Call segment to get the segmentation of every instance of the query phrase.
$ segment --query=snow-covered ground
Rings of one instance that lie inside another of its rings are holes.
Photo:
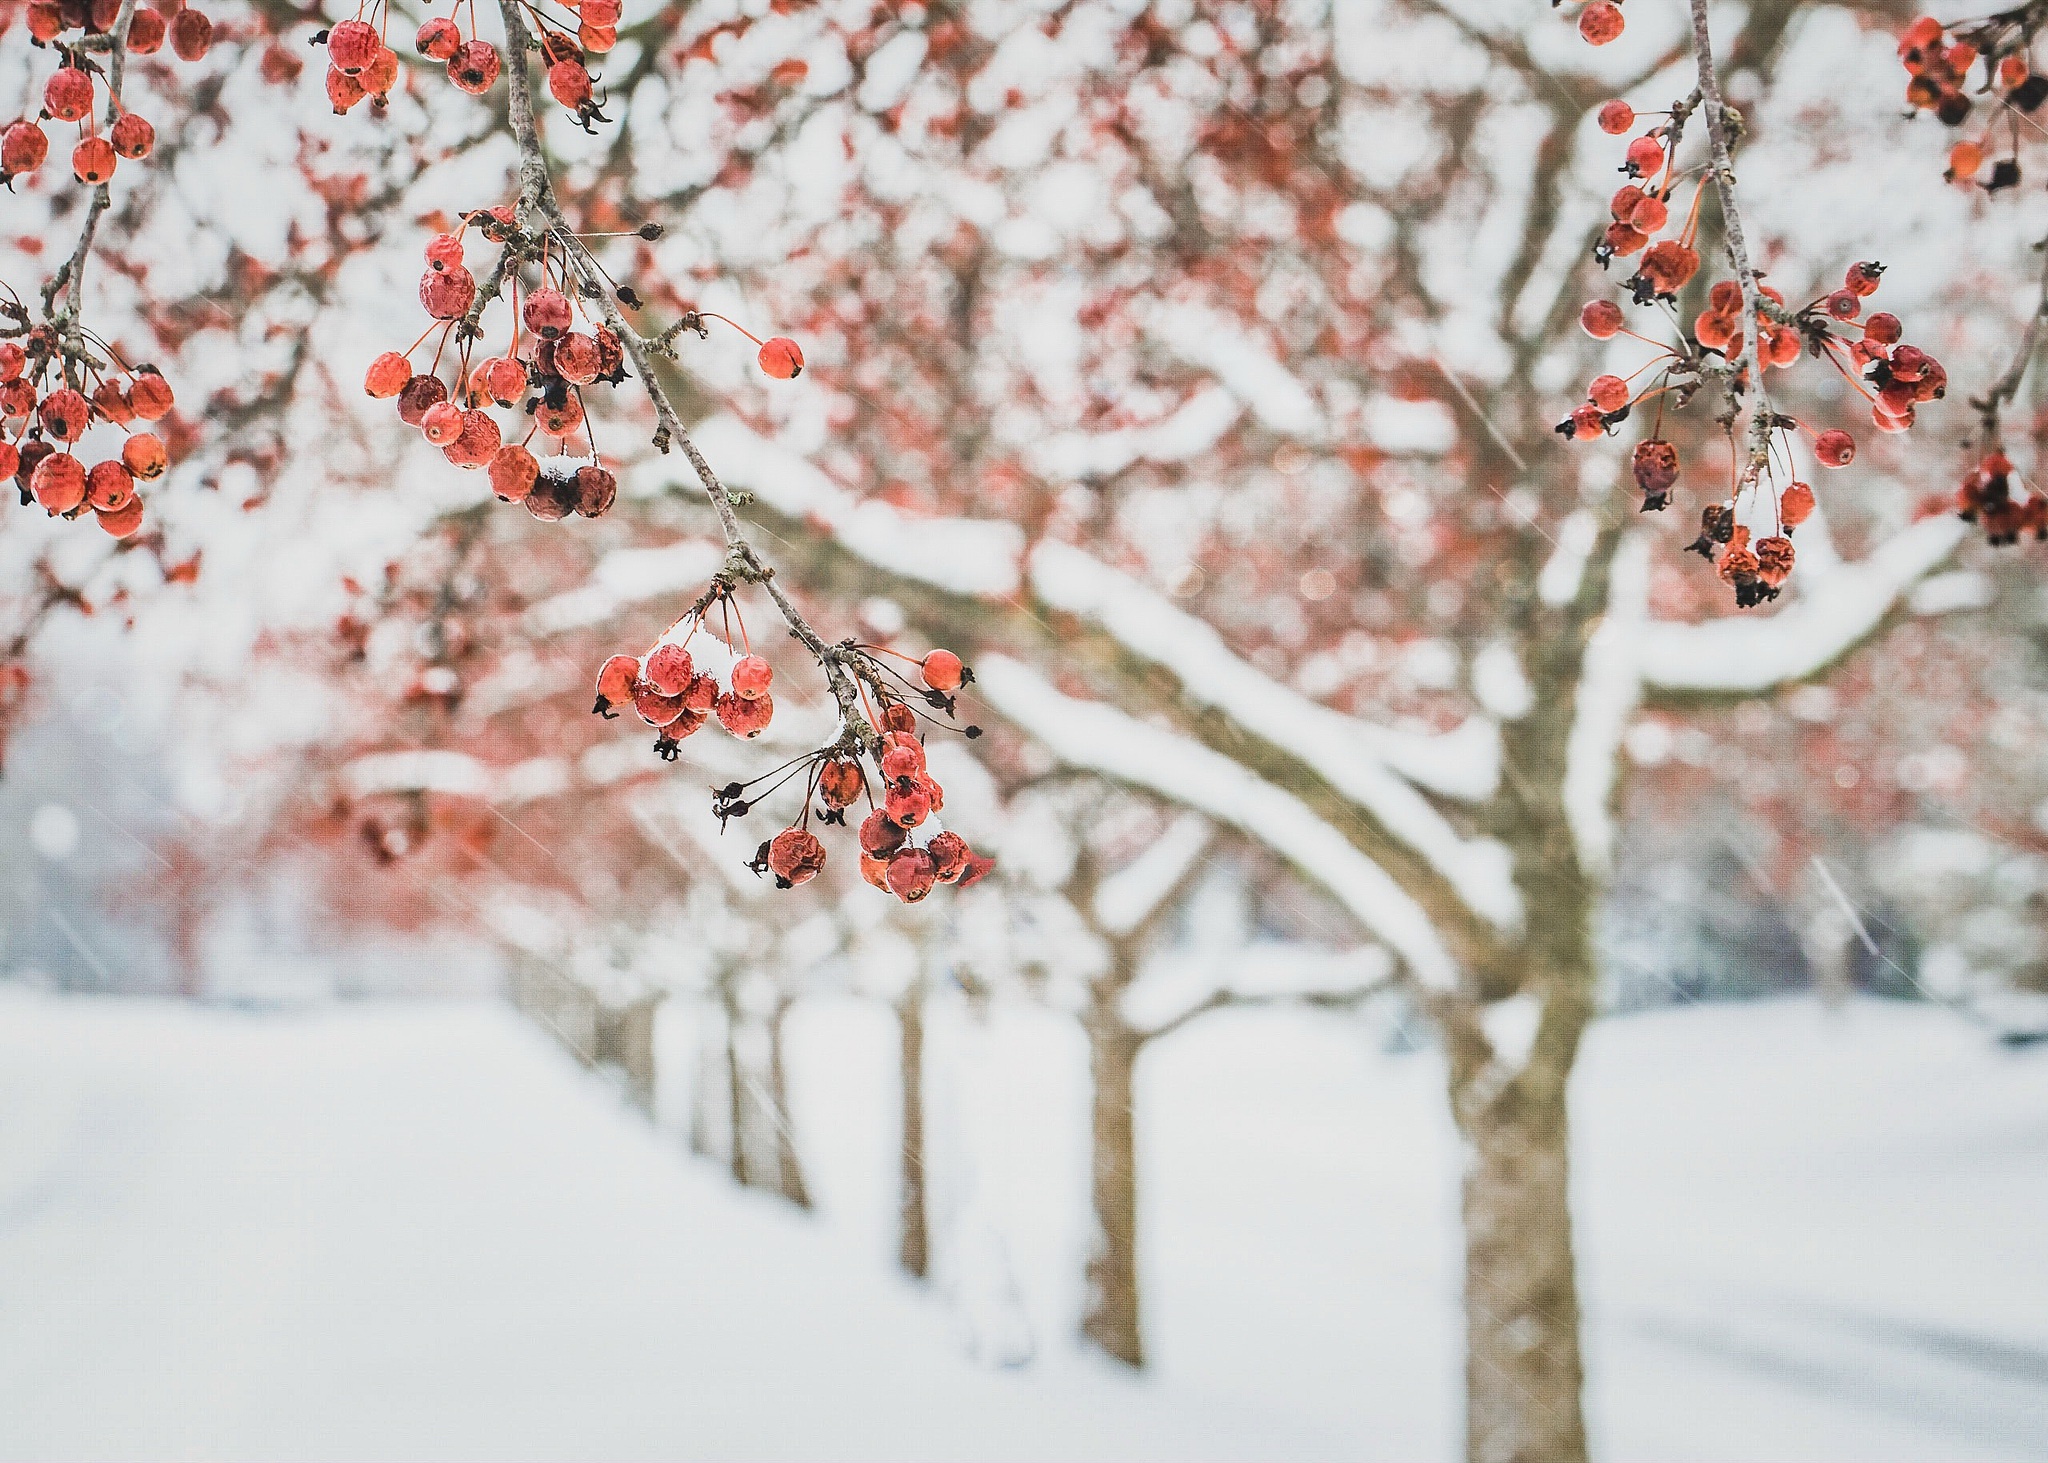
[[[1140,1074],[1144,1225],[1154,1375],[1132,1382],[1075,1355],[1068,1340],[1081,1237],[1079,1043],[1059,1017],[1012,1011],[986,1026],[935,1023],[931,1098],[945,1273],[926,1295],[888,1272],[893,1136],[887,1014],[849,1002],[802,1007],[792,1034],[798,1125],[823,1212],[810,1220],[734,1190],[509,1013],[489,1005],[361,1005],[262,1015],[139,1002],[61,1001],[0,991],[0,1458],[1445,1458],[1457,1449],[1455,1155],[1430,1054],[1387,1056],[1360,1023],[1275,1010],[1206,1017],[1146,1055]],[[1863,1003],[1834,1018],[1803,1001],[1631,1016],[1595,1028],[1576,1093],[1593,1427],[1606,1458],[2048,1459],[2048,1050],[2003,1051],[1942,1011]],[[967,1359],[968,1343],[1033,1361],[1009,1369]]]

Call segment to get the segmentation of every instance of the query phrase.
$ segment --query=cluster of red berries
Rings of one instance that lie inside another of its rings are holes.
[[[867,721],[845,729],[839,740],[746,783],[734,782],[714,791],[713,810],[721,821],[748,815],[760,801],[799,777],[807,779],[804,810],[796,822],[761,844],[750,866],[788,889],[812,880],[826,863],[825,847],[809,823],[845,826],[847,811],[865,798],[869,811],[858,830],[861,872],[869,883],[909,903],[921,900],[938,884],[973,884],[994,865],[975,854],[962,837],[939,826],[934,815],[944,808],[944,788],[930,775],[912,694],[952,719],[957,711],[956,694],[973,676],[955,653],[937,648],[918,660],[875,646],[847,643],[832,651],[872,699]],[[735,654],[732,631],[737,609],[734,584],[722,577],[644,656],[612,655],[598,671],[594,713],[609,717],[626,704],[657,731],[656,752],[674,761],[682,741],[715,717],[734,736],[756,737],[773,717],[772,667],[746,647],[745,622],[738,622],[742,653]],[[714,604],[727,612],[724,636],[708,630],[705,617]],[[919,685],[890,667],[883,656],[916,665]]]
[[[1736,521],[1736,506],[1732,503],[1709,504],[1702,512],[1700,536],[1688,548],[1715,563],[1720,578],[1734,589],[1738,608],[1749,608],[1776,598],[1794,565],[1795,556],[1790,534],[1811,512],[1815,502],[1809,485],[1796,481],[1778,498],[1779,531],[1753,543],[1751,526]]]
[[[90,186],[109,183],[120,161],[145,159],[154,148],[155,130],[146,118],[116,102],[117,115],[103,136],[99,129],[98,79],[106,74],[101,61],[78,44],[66,44],[62,38],[75,32],[81,40],[106,36],[118,22],[120,0],[37,0],[27,10],[27,28],[34,43],[54,46],[60,65],[44,84],[40,115],[16,120],[0,131],[0,183],[37,172],[49,155],[50,141],[44,123],[77,123],[81,132],[70,157],[74,177]],[[131,17],[125,50],[137,54],[154,54],[168,40],[176,54],[188,61],[201,60],[212,44],[212,23],[203,12],[174,0],[161,0],[160,8],[138,8]]]
[[[2012,495],[2014,464],[2001,449],[1986,452],[1957,488],[1954,496],[1955,510],[1965,521],[1982,524],[1988,542],[1994,546],[2013,545],[2030,532],[2037,541],[2048,540],[2048,498],[2035,491],[2017,502]]]
[[[536,6],[522,2],[520,7],[538,37],[551,95],[589,131],[605,119],[585,54],[604,54],[615,48],[622,0],[562,0],[579,18],[575,33],[551,21]],[[399,74],[396,55],[385,41],[390,15],[382,0],[367,0],[353,17],[313,36],[313,42],[329,50],[326,90],[337,114],[344,114],[367,98],[380,110]],[[444,63],[451,82],[466,94],[481,95],[489,91],[504,70],[499,49],[476,33],[472,6],[472,30],[466,36],[460,21],[462,4],[458,1],[449,17],[431,17],[420,26],[414,44],[420,56]]]
[[[1591,0],[1580,12],[1577,25],[1581,37],[1590,45],[1603,46],[1617,39],[1625,30],[1625,20],[1620,7],[1621,0]],[[1553,9],[1560,0],[1552,0]]]
[[[2048,100],[2048,77],[2033,72],[2030,57],[2033,33],[2041,18],[2030,5],[1952,28],[1931,17],[1920,17],[1902,34],[1897,51],[1909,76],[1905,100],[1913,109],[1931,112],[1947,125],[1956,128],[1968,121],[1975,109],[1967,90],[1970,72],[1982,61],[1985,75],[1977,90],[1994,95],[2001,113],[2033,114]],[[1956,182],[1978,183],[1997,130],[1994,126],[1980,138],[1961,138],[1950,149],[1947,176]],[[1980,184],[1989,192],[2017,186],[2022,177],[2017,155],[2018,128],[2008,128],[2007,156],[1997,160]]]
[[[0,340],[0,477],[14,477],[23,507],[35,503],[54,516],[76,518],[90,508],[102,528],[117,538],[128,538],[140,529],[144,511],[136,483],[161,478],[169,464],[164,442],[151,431],[132,431],[117,455],[88,465],[72,452],[95,422],[122,427],[163,418],[173,407],[173,392],[161,374],[147,367],[132,371],[62,347],[57,330],[48,324],[27,328],[20,305],[0,302],[0,333],[19,336]]]
[[[523,232],[511,205],[469,213],[457,230],[430,238],[418,295],[432,323],[407,350],[380,353],[365,371],[365,391],[375,399],[395,399],[399,416],[463,469],[487,468],[493,492],[503,501],[522,503],[536,519],[555,522],[575,512],[593,518],[610,509],[617,495],[616,475],[602,466],[584,401],[584,389],[600,383],[615,387],[626,380],[624,345],[609,324],[586,311],[589,287],[579,287],[555,240]],[[473,361],[473,348],[484,333],[482,318],[488,307],[509,293],[513,319],[505,352]],[[760,362],[767,374],[787,380],[800,373],[804,357],[796,342],[780,337],[761,343]],[[465,237],[472,228],[502,251],[486,289],[466,264]],[[570,468],[558,457],[547,470],[528,447],[537,433],[566,450],[580,436],[588,446],[588,460]],[[519,442],[510,441],[489,407],[512,408],[532,421]],[[416,370],[411,357],[438,334],[433,356],[425,371]],[[521,299],[520,265],[535,266],[539,282]],[[662,226],[650,222],[634,232],[644,240],[662,237]],[[702,320],[724,317],[691,315],[683,324],[704,331]],[[442,378],[444,359],[452,355],[449,381]],[[619,290],[621,301],[637,304],[629,289]]]

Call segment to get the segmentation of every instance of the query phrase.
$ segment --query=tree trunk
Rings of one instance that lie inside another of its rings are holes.
[[[748,1160],[748,1110],[742,1054],[740,1050],[740,1013],[734,984],[729,980],[722,984],[721,993],[725,1019],[724,1044],[729,1110],[729,1162],[731,1175],[736,1183],[745,1186],[751,1182],[750,1167]]]
[[[769,1094],[772,1104],[770,1117],[776,1156],[777,1192],[800,1208],[809,1209],[812,1205],[794,1140],[786,1078],[784,1035],[784,1022],[792,1003],[784,1002],[778,1005],[769,1024]]]
[[[1135,1166],[1133,1075],[1142,1037],[1125,1024],[1109,1004],[1098,1002],[1087,1017],[1093,1084],[1092,1141],[1092,1200],[1094,1235],[1086,1269],[1087,1297],[1082,1326],[1084,1336],[1109,1356],[1134,1368],[1144,1366],[1136,1243],[1137,1176]]]
[[[1475,1005],[1460,1000],[1444,1010],[1452,1112],[1469,1146],[1464,1179],[1467,1463],[1583,1463],[1588,1453],[1582,1409],[1583,1370],[1571,1216],[1566,1091],[1581,1035],[1591,1014],[1592,956],[1585,943],[1567,938],[1551,943],[1548,973],[1531,979],[1522,999],[1540,999],[1539,1022],[1524,1054],[1504,1031],[1497,1052]]]
[[[907,1273],[922,1280],[928,1276],[930,1259],[929,1217],[925,1167],[924,1076],[924,992],[921,980],[907,991],[897,1009],[900,1031],[899,1265]]]

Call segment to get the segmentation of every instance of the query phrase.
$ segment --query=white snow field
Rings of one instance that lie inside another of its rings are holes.
[[[1134,1381],[1075,1354],[1070,1338],[1083,1224],[1081,1046],[1069,1021],[1031,1010],[934,1022],[930,1094],[942,1278],[923,1292],[889,1272],[894,1031],[879,1008],[822,999],[800,1007],[792,1037],[796,1119],[822,1211],[811,1218],[738,1191],[509,1012],[489,1004],[371,1004],[258,1014],[145,1002],[31,997],[0,987],[0,1459],[1451,1459],[1458,1450],[1456,1159],[1432,1054],[1384,1055],[1361,1022],[1281,1010],[1220,1013],[1159,1044],[1140,1069],[1143,1236],[1154,1373]],[[2048,1459],[2048,1049],[2005,1051],[1941,1010],[1863,1002],[1835,1015],[1789,1000],[1605,1020],[1593,1030],[1578,1084],[1580,1249],[1588,1297],[1590,1404],[1597,1453],[1611,1459]],[[1005,1369],[970,1351],[1034,1359]]]

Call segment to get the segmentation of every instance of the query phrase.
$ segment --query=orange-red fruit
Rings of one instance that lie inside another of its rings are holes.
[[[1581,328],[1591,337],[1602,340],[1611,338],[1621,330],[1626,320],[1620,307],[1611,301],[1602,299],[1588,302],[1582,309],[1580,317]]]
[[[161,48],[167,31],[167,23],[162,13],[153,8],[139,7],[133,14],[127,39],[127,49],[134,54],[152,55]]]
[[[759,365],[766,374],[777,379],[793,379],[801,373],[804,363],[802,351],[795,341],[785,337],[774,337],[763,344],[758,355]]]
[[[858,840],[864,855],[875,858],[886,858],[902,847],[907,837],[906,830],[889,819],[885,813],[876,810],[867,815],[858,829]]]
[[[1981,169],[1985,159],[1984,150],[1980,143],[1970,140],[1957,141],[1951,149],[1948,162],[1948,173],[1952,180],[1965,181],[1972,180]]]
[[[122,460],[135,477],[144,481],[152,481],[162,476],[167,469],[168,462],[166,449],[161,439],[152,433],[143,432],[131,435],[123,445]]]
[[[829,808],[844,809],[858,800],[865,786],[865,778],[858,763],[849,759],[834,758],[824,762],[819,771],[818,790],[821,798]]]
[[[1624,135],[1633,125],[1636,116],[1629,103],[1615,98],[1602,105],[1597,114],[1597,121],[1602,131],[1612,135]]]
[[[1636,175],[1645,176],[1652,175],[1662,168],[1665,155],[1661,142],[1653,137],[1641,136],[1631,142],[1625,154],[1625,161]]]
[[[136,374],[128,389],[129,398],[137,416],[148,421],[160,420],[170,412],[174,405],[174,395],[169,384],[161,374],[145,368]]]
[[[107,460],[94,465],[87,474],[87,501],[95,511],[104,513],[116,511],[124,507],[135,495],[134,474],[119,460]]]
[[[1814,510],[1815,498],[1811,486],[1802,481],[1794,481],[1781,496],[1779,512],[1781,525],[1788,531],[1806,522]]]
[[[424,413],[419,428],[428,441],[437,446],[446,446],[457,440],[462,428],[462,411],[451,403],[444,401],[434,405]]]
[[[48,137],[35,122],[21,120],[10,124],[0,136],[0,173],[10,176],[33,172],[46,159],[48,151]]]
[[[109,534],[117,539],[130,537],[140,529],[144,515],[143,503],[139,497],[133,497],[122,508],[95,515],[100,527]]]
[[[1595,0],[1581,12],[1578,24],[1580,35],[1591,45],[1602,46],[1618,38],[1625,30],[1625,20],[1619,7],[1606,0]]]
[[[115,123],[108,134],[115,154],[125,159],[136,160],[146,157],[153,149],[154,129],[147,119],[134,112],[125,112]]]
[[[715,706],[716,715],[726,730],[736,736],[751,738],[758,735],[771,722],[773,711],[772,697],[766,694],[750,699],[729,693],[718,697]]]
[[[430,268],[422,276],[419,291],[420,302],[432,318],[443,320],[459,318],[468,310],[476,294],[475,278],[467,269],[458,265],[450,268]]]
[[[448,74],[458,88],[470,94],[480,95],[489,90],[499,75],[501,63],[498,53],[487,41],[473,40],[462,45],[448,63]]]
[[[1814,443],[1814,452],[1817,460],[1825,467],[1838,468],[1848,465],[1855,455],[1855,443],[1850,434],[1839,429],[1830,429],[1819,434]]]
[[[1861,297],[1851,290],[1845,288],[1832,293],[1826,298],[1825,306],[1828,313],[1832,318],[1845,321],[1854,320],[1861,312]]]
[[[74,150],[72,164],[75,177],[90,186],[109,182],[118,164],[117,155],[107,138],[94,136],[83,139]]]
[[[580,427],[584,419],[584,411],[579,398],[573,392],[565,394],[560,402],[543,401],[536,409],[535,418],[543,432],[558,439],[570,437]]]
[[[405,356],[394,351],[387,351],[374,359],[365,375],[365,391],[371,398],[387,399],[398,395],[412,377],[411,365]]]
[[[421,26],[416,38],[416,49],[427,58],[445,62],[453,57],[462,45],[460,28],[449,18],[437,17],[428,20]]]
[[[1708,311],[1700,313],[1695,322],[1695,338],[1703,348],[1718,351],[1731,358],[1736,353],[1735,344],[1741,337],[1737,328],[1738,320],[1736,316]]]
[[[493,357],[483,362],[472,375],[472,385],[475,392],[501,406],[510,406],[518,400],[526,387],[527,381],[525,369],[518,361],[505,357]]]
[[[26,351],[18,344],[12,341],[0,341],[0,384],[15,382],[20,379],[26,369],[27,357]]]
[[[538,462],[526,448],[517,444],[502,446],[490,462],[489,475],[492,491],[502,500],[514,502],[522,501],[530,494],[538,475]]]
[[[934,649],[921,662],[922,677],[928,687],[943,693],[951,693],[963,684],[965,667],[959,657],[948,649]]]
[[[606,54],[615,47],[617,36],[616,25],[596,25],[585,23],[578,28],[578,41],[584,49],[595,54]]]
[[[39,418],[45,432],[55,440],[67,443],[76,442],[84,433],[90,421],[90,407],[85,397],[76,390],[66,387],[51,393],[41,404]]]
[[[523,307],[522,317],[528,329],[545,339],[552,340],[566,332],[572,323],[572,304],[564,293],[552,288],[543,288],[530,293]]]
[[[776,835],[770,844],[768,864],[782,886],[793,887],[808,882],[822,869],[826,859],[826,851],[816,836],[801,828],[787,828]]]
[[[732,694],[749,702],[768,696],[773,677],[772,667],[764,658],[752,653],[740,658],[733,667],[731,674]]]
[[[560,105],[572,111],[577,110],[592,97],[591,78],[580,59],[563,59],[549,67],[548,82],[550,93]]]
[[[1645,195],[1631,210],[1627,221],[1633,228],[1646,235],[1653,235],[1664,227],[1668,221],[1668,207],[1662,199],[1654,195]]]
[[[687,650],[677,644],[663,644],[655,649],[647,659],[644,677],[661,695],[681,696],[695,677],[693,659]]]
[[[664,695],[643,681],[633,691],[634,708],[645,722],[656,727],[666,727],[683,715],[685,709],[680,696]]]
[[[881,720],[881,728],[887,732],[914,736],[917,726],[917,715],[909,706],[896,701],[885,708]]]
[[[360,79],[331,66],[326,73],[325,85],[326,93],[336,115],[344,114],[365,99],[367,92]]]
[[[1657,294],[1676,295],[1697,271],[1701,260],[1695,250],[1675,240],[1665,240],[1650,247],[1644,255],[1640,270],[1641,277]]]
[[[83,121],[89,114],[92,106],[93,86],[91,76],[83,69],[73,66],[65,66],[54,72],[46,83],[44,91],[44,107],[55,120],[67,122]]]
[[[174,52],[184,61],[195,62],[203,58],[210,48],[213,28],[209,17],[196,10],[188,7],[179,10],[170,22],[169,35]]]
[[[713,708],[720,693],[715,680],[710,676],[700,672],[691,679],[683,694],[684,704],[689,711],[708,714]]]
[[[0,440],[0,478],[16,477],[20,469],[20,454],[13,444]]]
[[[1896,316],[1888,312],[1875,313],[1865,322],[1864,337],[1867,342],[1889,346],[1898,342],[1902,335],[1902,324]]]
[[[597,711],[602,712],[613,706],[622,705],[631,700],[639,669],[639,663],[634,657],[626,655],[613,655],[603,663],[596,681]]]
[[[574,479],[577,501],[577,512],[588,519],[602,516],[614,505],[617,494],[617,479],[611,472],[593,464],[577,469]]]
[[[1866,297],[1875,292],[1879,285],[1884,267],[1874,262],[1865,261],[1852,264],[1845,273],[1844,286],[1860,296]]]
[[[379,51],[358,78],[368,93],[379,98],[387,97],[398,76],[398,59],[396,53],[387,47],[380,47]]]
[[[481,468],[491,462],[501,447],[502,436],[498,423],[487,412],[471,409],[460,412],[461,427],[455,440],[444,448],[444,455],[454,464],[465,469]]]
[[[1594,379],[1589,385],[1588,394],[1590,400],[1601,412],[1610,414],[1619,411],[1629,403],[1630,391],[1626,380],[1611,374],[1604,374]]]
[[[408,425],[419,427],[428,409],[448,399],[448,393],[445,385],[436,375],[416,374],[407,381],[398,396],[399,417]]]
[[[601,359],[597,342],[592,336],[576,332],[569,332],[553,343],[553,358],[556,371],[565,379],[575,384],[586,385],[594,381],[600,373]]]
[[[920,781],[899,780],[889,785],[882,809],[892,821],[905,828],[914,828],[920,825],[932,810],[932,801],[929,789]]]
[[[906,847],[895,853],[888,861],[886,877],[889,888],[898,898],[907,903],[919,902],[929,894],[936,880],[937,870],[936,860],[927,849]]]
[[[377,30],[362,20],[348,20],[335,25],[330,29],[327,44],[333,66],[350,75],[355,75],[369,66],[383,46]]]
[[[65,514],[77,509],[85,500],[87,489],[87,473],[77,458],[66,452],[55,452],[43,458],[35,467],[31,475],[29,486],[38,504],[51,514]]]

